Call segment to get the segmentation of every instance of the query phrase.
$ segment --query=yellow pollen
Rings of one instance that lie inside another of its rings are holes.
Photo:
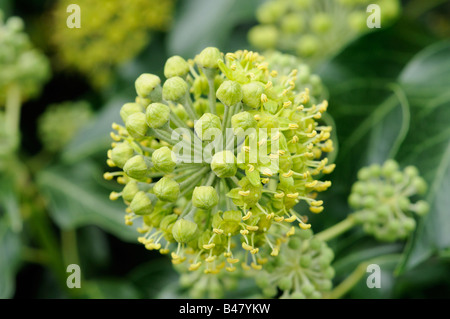
[[[242,217],[242,221],[243,219],[244,221],[248,219],[252,216],[252,212],[250,211],[248,211],[246,215]]]

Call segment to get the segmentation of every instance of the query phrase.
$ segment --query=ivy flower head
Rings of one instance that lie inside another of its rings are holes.
[[[385,26],[399,15],[400,7],[400,0],[304,0],[297,1],[283,0],[271,0],[264,3],[257,9],[256,16],[259,24],[250,30],[248,36],[250,43],[261,50],[275,49],[296,54],[312,62],[326,58],[338,53],[340,49],[360,35],[370,31],[366,21],[370,14],[366,12],[369,4],[379,5],[381,18],[380,25]]]
[[[81,28],[68,28],[66,24],[68,14],[65,9],[74,1],[66,0],[59,0],[55,8],[52,31],[52,41],[56,49],[58,60],[63,67],[76,70],[85,75],[92,84],[97,87],[102,87],[109,82],[114,68],[136,56],[151,41],[150,31],[166,31],[171,23],[174,6],[174,0],[137,0],[128,2],[101,0],[94,1],[86,0],[80,0],[75,3],[81,7]]]
[[[319,299],[332,288],[332,280],[335,273],[334,269],[331,265],[334,255],[333,250],[327,246],[327,244],[319,239],[314,237],[311,230],[306,230],[292,237],[287,246],[283,248],[278,259],[273,260],[268,263],[263,272],[256,277],[256,283],[262,290],[264,297],[274,297],[278,294],[278,289],[282,291],[280,298],[299,299]]]
[[[107,179],[117,177],[117,181],[125,185],[121,193],[111,193],[111,199],[122,197],[127,205],[126,224],[139,221],[140,241],[149,249],[171,254],[173,264],[182,264],[191,271],[201,269],[206,273],[218,273],[222,268],[233,273],[240,264],[243,269],[261,269],[264,261],[279,254],[281,239],[286,240],[296,232],[295,221],[300,227],[300,231],[310,228],[306,216],[299,215],[293,208],[298,202],[305,202],[313,214],[323,212],[323,201],[316,198],[318,193],[327,189],[332,183],[317,178],[323,173],[330,173],[334,168],[325,155],[334,149],[330,136],[331,127],[320,121],[328,106],[327,101],[316,101],[310,96],[308,88],[297,91],[297,68],[283,75],[272,69],[264,57],[255,52],[245,51],[223,54],[216,48],[206,48],[193,59],[187,61],[180,57],[169,58],[165,66],[165,82],[155,75],[143,74],[136,81],[137,101],[123,105],[121,112],[124,125],[114,123],[111,135],[114,141],[108,155],[108,164],[120,170],[104,174]]]
[[[398,163],[393,160],[388,160],[381,166],[377,164],[362,168],[358,173],[358,181],[353,185],[351,194],[349,197],[349,203],[355,210],[353,216],[356,223],[362,224],[365,231],[370,234],[374,235],[377,239],[385,241],[393,241],[406,238],[416,227],[416,222],[413,215],[422,216],[428,213],[429,209],[428,203],[422,200],[411,202],[418,195],[424,195],[427,189],[427,185],[423,178],[419,176],[417,168],[413,166],[406,167],[403,171],[399,169]]]
[[[41,52],[34,48],[28,36],[24,31],[24,24],[22,19],[18,17],[11,17],[4,21],[2,10],[0,12],[0,106],[3,106],[6,102],[7,97],[13,90],[17,90],[21,101],[31,98],[39,93],[43,85],[50,75],[50,68],[48,60]]]

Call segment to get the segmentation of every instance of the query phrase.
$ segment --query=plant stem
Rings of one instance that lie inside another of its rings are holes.
[[[19,143],[19,135],[20,115],[21,105],[20,88],[16,85],[12,85],[7,92],[5,112],[5,117],[6,123],[5,121],[6,130],[11,138],[12,143],[11,144],[12,150],[16,150]]]
[[[354,219],[352,215],[349,215],[347,218],[327,229],[315,235],[315,237],[323,241],[327,241],[332,239],[345,232],[352,228],[355,224]]]
[[[216,107],[216,95],[214,81],[214,76],[210,76],[212,77],[207,77],[208,81],[209,89],[209,99],[210,109],[212,114],[217,114]]]
[[[72,229],[68,230],[63,230],[61,233],[61,240],[63,260],[64,260],[65,264],[69,265],[70,264],[75,264],[79,265],[80,263],[78,253],[77,240],[76,231],[75,229]]]
[[[366,273],[367,267],[370,263],[366,261],[359,264],[357,268],[342,282],[337,286],[327,295],[326,294],[326,298],[331,299],[337,299],[342,297],[356,285]]]

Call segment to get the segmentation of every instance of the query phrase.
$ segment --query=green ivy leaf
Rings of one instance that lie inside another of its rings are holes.
[[[183,3],[175,23],[168,37],[168,50],[171,55],[177,54],[186,57],[193,57],[206,47],[211,46],[222,47],[226,42],[233,28],[240,22],[247,21],[253,17],[255,8],[263,1],[259,0],[248,0],[244,1],[234,0],[190,0]]]
[[[57,225],[64,229],[71,229],[86,225],[96,225],[124,240],[129,241],[136,241],[136,233],[134,229],[124,224],[124,213],[125,205],[120,203],[119,201],[115,202],[110,201],[102,180],[102,172],[93,163],[85,161],[77,165],[69,167],[65,166],[52,167],[42,171],[37,175],[37,183],[43,194],[45,194],[49,202],[50,215]]]
[[[400,77],[400,83],[404,88],[410,102],[412,110],[411,130],[399,152],[399,158],[403,164],[412,164],[418,166],[419,170],[430,186],[427,200],[431,206],[430,213],[420,221],[415,236],[408,242],[408,248],[403,261],[397,270],[400,272],[415,267],[433,254],[450,248],[450,215],[447,210],[450,205],[450,145],[450,95],[448,91],[450,84],[450,42],[444,42],[433,45],[419,53],[408,65]]]

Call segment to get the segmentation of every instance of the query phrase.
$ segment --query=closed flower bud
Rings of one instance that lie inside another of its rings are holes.
[[[189,71],[189,65],[182,57],[178,56],[173,56],[167,60],[164,69],[164,74],[166,78],[169,78],[177,76],[180,77],[184,77]]]
[[[200,54],[195,57],[195,61],[197,65],[201,67],[210,69],[214,69],[218,68],[218,60],[223,60],[221,52],[216,48],[214,47],[208,47],[203,50]]]
[[[175,240],[180,243],[187,243],[194,239],[195,237],[196,232],[198,228],[197,224],[191,221],[189,221],[185,219],[178,219],[174,224],[172,228],[172,234]]]
[[[170,113],[170,109],[167,105],[160,103],[152,103],[147,107],[146,112],[146,119],[147,123],[150,128],[159,128],[163,126],[169,121]]]
[[[159,77],[155,75],[146,73],[143,73],[145,74],[140,75],[135,82],[135,86],[137,94],[141,97],[146,98],[151,98],[160,87],[161,81]]]
[[[137,112],[132,114],[127,117],[126,124],[126,128],[129,134],[133,137],[137,139],[139,139],[145,137],[148,130],[148,127],[145,114],[141,112]]]
[[[150,199],[146,193],[142,191],[139,191],[134,197],[132,201],[131,200],[130,209],[137,215],[147,215],[152,213],[153,209],[152,203]]]
[[[133,181],[128,182],[125,187],[124,187],[122,192],[122,196],[125,201],[130,202],[134,199],[135,195],[139,192],[139,188],[137,182],[132,180]]]
[[[211,163],[211,169],[217,176],[221,178],[225,178],[235,176],[237,169],[237,160],[233,152],[226,150],[228,151],[224,151],[218,152],[213,156]]]
[[[319,49],[320,45],[317,38],[315,36],[311,35],[305,35],[300,39],[298,43],[297,52],[302,56],[306,56],[306,57],[314,55]]]
[[[250,128],[254,128],[257,126],[257,122],[251,114],[247,112],[241,112],[232,116],[231,122],[234,133],[237,134],[240,132],[244,132],[246,130]]]
[[[192,203],[195,207],[203,209],[210,209],[217,205],[219,200],[218,195],[216,191],[213,187],[209,186],[199,186],[194,189],[192,197]]]
[[[125,164],[123,168],[124,172],[130,177],[135,179],[140,180],[144,179],[147,175],[149,167],[148,166],[146,162],[146,161],[142,155],[137,155],[132,157],[125,163]]]
[[[238,223],[240,222],[242,218],[242,214],[241,211],[235,210],[231,210],[233,211],[225,211],[223,214],[223,220],[227,222],[231,222]]]
[[[123,143],[117,143],[111,152],[111,158],[112,160],[118,167],[123,168],[123,167],[128,160],[133,156],[134,152],[133,148],[127,143],[125,142],[121,142]]]
[[[213,135],[217,134],[216,133],[215,130],[217,130],[221,131],[222,127],[221,126],[221,122],[220,118],[216,115],[209,113],[205,113],[195,124],[194,129],[196,133],[200,138],[201,139],[205,141],[209,141],[213,139]]]
[[[231,106],[236,104],[242,100],[243,96],[241,86],[238,82],[234,81],[227,80],[222,83],[216,93],[218,99],[224,104],[228,106]]]
[[[261,105],[261,95],[264,91],[264,87],[260,84],[258,83],[252,82],[242,86],[243,96],[243,103],[248,106],[255,109],[259,108]]]
[[[318,33],[324,33],[328,31],[332,26],[332,22],[331,18],[328,14],[324,13],[318,13],[313,17],[311,22],[311,26],[314,31]]]
[[[272,49],[276,47],[279,35],[279,33],[276,27],[272,25],[258,25],[249,30],[248,39],[251,44],[259,48],[264,49]]]
[[[158,149],[153,152],[152,157],[152,162],[155,168],[160,171],[167,173],[168,173],[172,172],[176,165],[176,159],[175,155],[168,147],[164,146],[164,147]]]
[[[185,80],[184,80],[180,77],[176,76],[166,80],[163,86],[162,93],[164,100],[170,101],[177,102],[183,99],[188,91],[188,85]]]
[[[180,185],[175,181],[170,178],[166,177],[162,177],[155,185],[154,184],[153,191],[159,200],[164,201],[171,202],[175,202],[178,198],[180,191]]]
[[[124,123],[126,123],[128,117],[132,114],[140,112],[143,112],[144,109],[143,108],[140,104],[136,103],[127,103],[123,105],[120,111],[120,115]]]

